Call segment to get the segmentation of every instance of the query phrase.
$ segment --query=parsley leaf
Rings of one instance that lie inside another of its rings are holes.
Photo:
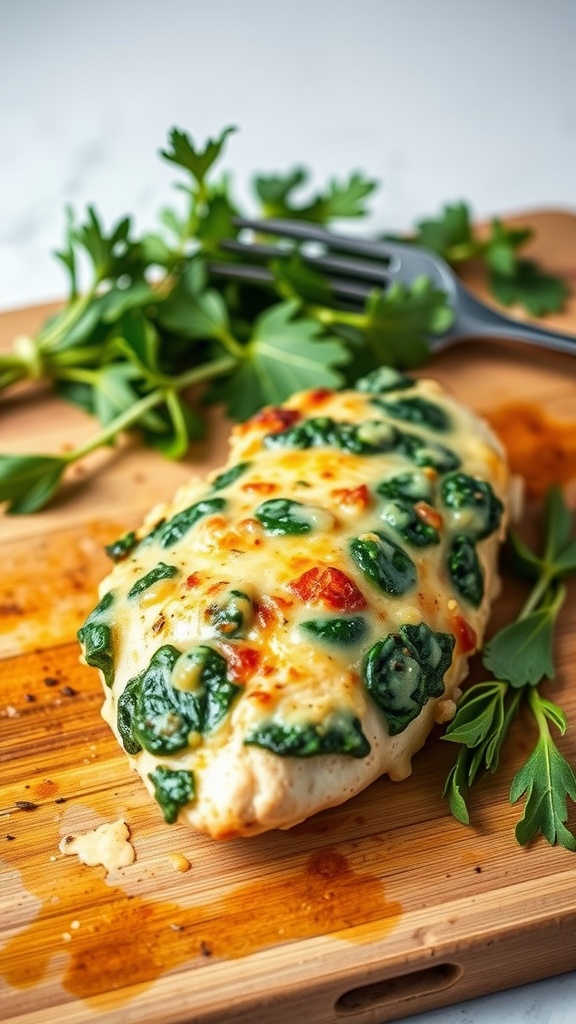
[[[307,388],[340,386],[342,378],[336,368],[347,362],[348,355],[343,344],[336,338],[323,336],[322,328],[314,320],[297,316],[297,303],[285,302],[271,307],[255,321],[252,335],[244,349],[239,365],[226,381],[214,386],[208,394],[208,400],[226,402],[229,415],[237,419],[245,419],[264,404],[278,404],[294,392]]]
[[[466,802],[469,791],[479,771],[496,771],[504,740],[521,704],[527,703],[537,724],[539,737],[533,751],[514,777],[510,792],[511,803],[526,797],[525,811],[516,828],[516,837],[521,844],[527,844],[540,832],[552,844],[557,844],[576,851],[576,838],[567,827],[567,797],[576,802],[576,773],[555,745],[550,734],[548,722],[554,723],[563,735],[566,728],[566,718],[561,708],[544,698],[537,688],[543,679],[554,679],[553,640],[555,624],[566,595],[562,580],[569,574],[576,574],[576,541],[572,535],[571,515],[559,488],[553,487],[546,497],[543,520],[544,534],[541,554],[533,553],[520,538],[515,538],[513,550],[522,574],[533,580],[532,589],[516,620],[498,632],[485,647],[483,662],[497,678],[477,684],[464,694],[443,738],[462,745],[445,783],[443,794],[457,820],[469,825],[469,814]]]
[[[334,387],[368,374],[384,363],[407,368],[423,365],[429,356],[429,337],[445,332],[454,318],[444,295],[426,279],[371,292],[363,309],[347,305],[325,277],[293,248],[279,259],[271,259],[259,284],[223,279],[216,267],[239,256],[222,242],[239,236],[237,220],[243,211],[234,198],[230,174],[216,174],[228,140],[235,129],[230,126],[200,144],[179,127],[172,127],[160,156],[183,174],[177,186],[179,201],[160,210],[156,227],[139,235],[129,215],[108,226],[92,204],[82,218],[66,207],[64,241],[56,255],[67,275],[68,299],[61,310],[44,324],[34,337],[15,339],[11,353],[0,354],[0,390],[24,380],[50,382],[58,394],[97,418],[102,426],[92,439],[61,458],[34,454],[19,464],[12,455],[0,460],[0,497],[13,512],[38,510],[53,498],[67,467],[103,445],[114,444],[123,431],[138,431],[144,442],[177,459],[186,453],[190,440],[202,436],[204,401],[223,400],[232,416],[245,417],[265,402],[283,400],[294,390],[317,386]],[[447,205],[439,216],[420,221],[416,238],[452,262],[482,258],[505,293],[503,301],[516,301],[514,289],[530,289],[529,301],[550,309],[566,292],[517,255],[530,232],[509,228],[497,220],[479,237],[467,203]],[[308,171],[300,165],[285,173],[255,175],[252,185],[263,215],[301,219],[320,224],[365,216],[377,183],[359,170],[314,189]],[[562,554],[565,575],[571,571],[576,558],[576,542]],[[79,267],[87,271],[87,284],[79,291]],[[197,387],[204,391],[195,404]],[[539,574],[539,562],[530,571]]]
[[[527,260],[519,260],[514,274],[505,274],[493,269],[489,281],[491,289],[496,299],[506,307],[519,303],[533,316],[537,317],[560,310],[569,295],[569,290],[564,281],[553,275],[542,272],[535,262]]]
[[[531,691],[529,701],[539,728],[539,739],[529,758],[515,775],[510,792],[510,800],[513,804],[525,796],[526,802],[524,813],[515,829],[517,841],[523,845],[529,843],[540,832],[551,845],[559,844],[572,851],[576,851],[576,836],[565,826],[568,817],[567,798],[576,803],[576,773],[557,748],[550,733],[548,721],[553,722],[563,735],[566,728],[566,720],[563,712],[558,706],[546,700],[536,691]]]

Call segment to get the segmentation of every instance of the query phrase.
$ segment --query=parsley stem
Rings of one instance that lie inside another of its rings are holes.
[[[554,578],[547,568],[540,576],[517,617],[520,620],[524,619],[535,610],[547,591]]]
[[[135,424],[146,413],[166,400],[170,392],[177,392],[209,379],[224,375],[236,367],[236,360],[229,357],[223,357],[184,372],[173,378],[170,387],[159,387],[145,396],[110,422],[87,442],[62,457],[67,464],[72,464],[96,449],[113,441],[118,434],[125,431]]]

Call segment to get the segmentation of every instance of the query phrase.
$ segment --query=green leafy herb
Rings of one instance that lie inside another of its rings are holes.
[[[157,769],[147,775],[153,785],[155,798],[162,810],[166,823],[171,824],[176,821],[180,808],[191,802],[195,795],[195,785],[193,772],[186,770],[174,770],[160,764]]]
[[[269,260],[270,273],[260,285],[228,281],[214,272],[214,263],[239,259],[220,243],[237,235],[236,217],[243,212],[234,197],[230,176],[218,171],[233,128],[228,127],[202,145],[180,128],[172,128],[160,157],[181,174],[179,205],[161,210],[157,229],[139,235],[127,215],[108,228],[92,205],[80,222],[70,208],[66,208],[64,244],[56,255],[68,277],[68,299],[34,336],[16,338],[11,352],[0,355],[0,391],[22,380],[51,382],[58,394],[98,419],[100,427],[87,442],[64,454],[0,455],[0,500],[11,513],[34,513],[51,501],[66,478],[69,467],[100,447],[114,445],[122,433],[136,430],[145,443],[172,459],[181,459],[206,430],[205,404],[223,401],[231,418],[245,419],[265,404],[279,403],[295,391],[311,387],[337,387],[361,377],[358,387],[380,393],[412,387],[412,381],[382,364],[403,369],[422,365],[429,358],[429,337],[445,332],[454,318],[446,296],[427,278],[372,291],[363,308],[351,309],[336,300],[326,277],[306,264],[296,245],[283,257]],[[490,270],[493,290],[505,304],[522,300],[534,313],[558,308],[567,293],[565,285],[517,255],[531,232],[494,221],[488,234],[480,237],[472,227],[469,208],[463,204],[447,207],[439,218],[421,222],[416,238],[454,263],[481,258]],[[284,174],[257,174],[252,182],[258,215],[299,218],[320,224],[365,216],[376,182],[355,171],[342,181],[333,180],[310,196],[307,172],[300,166]],[[90,268],[84,291],[78,285],[80,264]]]
[[[250,462],[241,462],[234,465],[229,469],[219,474],[213,481],[212,486],[212,490],[221,490],[230,486],[245,473],[250,466]]]
[[[358,758],[366,757],[370,751],[371,747],[361,728],[359,720],[355,717],[340,714],[328,716],[323,723],[288,724],[277,721],[265,722],[251,730],[244,740],[245,744],[259,746],[281,756],[309,757],[324,754],[341,754]]]
[[[228,638],[239,638],[244,636],[252,621],[254,614],[254,605],[248,594],[236,589],[231,589],[222,604],[213,606],[209,609],[211,625],[217,633]]]
[[[508,227],[495,217],[487,230],[481,233],[473,225],[469,206],[464,203],[445,205],[438,217],[421,220],[417,224],[413,241],[443,256],[455,268],[471,260],[482,261],[489,271],[489,284],[494,297],[505,306],[520,304],[534,317],[561,310],[569,293],[567,285],[561,278],[543,272],[535,262],[521,257],[520,251],[532,237],[531,229]]]
[[[380,515],[384,523],[407,542],[418,547],[423,547],[438,544],[440,540],[440,535],[437,529],[422,520],[418,515],[410,501],[390,498],[383,503],[380,511]]]
[[[444,739],[460,744],[461,748],[446,781],[444,794],[455,817],[467,825],[470,819],[467,804],[468,792],[479,774],[496,771],[502,746],[521,705],[527,705],[536,723],[539,737],[531,754],[515,775],[510,792],[511,803],[526,798],[524,813],[516,828],[518,843],[525,844],[541,833],[551,845],[558,844],[576,851],[576,837],[568,828],[568,798],[576,803],[576,773],[555,744],[550,732],[550,722],[564,735],[567,722],[562,709],[545,698],[538,689],[544,679],[554,679],[553,641],[555,625],[566,596],[566,589],[562,582],[567,576],[576,574],[576,540],[572,534],[571,515],[559,488],[555,487],[548,492],[544,509],[544,535],[541,553],[534,552],[518,537],[511,535],[515,563],[520,573],[532,581],[532,589],[516,620],[498,632],[484,648],[484,666],[494,673],[497,679],[476,684],[463,695],[454,718],[447,728]]]

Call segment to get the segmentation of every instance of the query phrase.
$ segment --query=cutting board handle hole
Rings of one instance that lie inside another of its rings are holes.
[[[441,991],[452,986],[461,978],[464,969],[461,965],[449,963],[441,963],[412,972],[380,980],[349,990],[339,997],[335,1004],[335,1012],[343,1016],[354,1014],[371,1009],[377,1009],[410,998],[420,997]]]

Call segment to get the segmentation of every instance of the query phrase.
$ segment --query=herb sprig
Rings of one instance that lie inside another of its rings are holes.
[[[270,262],[274,283],[260,286],[227,282],[210,273],[210,261],[238,258],[220,248],[221,241],[239,234],[233,219],[240,212],[228,177],[214,174],[233,127],[199,147],[187,133],[174,127],[160,156],[186,176],[180,186],[184,207],[163,209],[158,230],[137,236],[130,217],[123,217],[107,231],[93,206],[80,224],[68,208],[65,244],[56,255],[68,273],[68,301],[33,337],[16,338],[11,352],[0,356],[0,390],[23,380],[52,382],[58,394],[98,418],[102,429],[85,444],[64,454],[0,455],[0,499],[13,514],[40,510],[56,493],[69,466],[96,449],[113,443],[123,431],[138,429],[145,443],[178,460],[205,431],[204,403],[222,402],[232,419],[244,419],[265,404],[280,402],[295,390],[319,386],[338,387],[384,363],[409,368],[427,362],[430,336],[443,333],[453,320],[445,295],[424,278],[386,290],[374,289],[361,312],[340,308],[325,278],[306,266],[295,251],[289,259]],[[356,171],[308,198],[301,198],[309,177],[301,166],[284,175],[255,175],[253,188],[259,215],[293,217],[327,225],[335,219],[364,217],[377,183]],[[489,242],[478,242],[471,226],[469,211],[463,206],[446,208],[439,220],[420,222],[418,239],[454,262],[480,257],[511,286],[520,265],[516,254],[530,232],[509,230],[496,221]],[[538,311],[559,307],[566,292],[561,283],[548,290],[548,300]]]
[[[510,788],[510,802],[525,800],[524,812],[515,829],[517,841],[524,846],[541,833],[551,845],[558,844],[576,852],[576,835],[567,828],[568,800],[576,801],[576,772],[556,746],[550,728],[551,724],[563,735],[567,726],[566,717],[561,708],[543,696],[538,688],[544,680],[554,679],[553,641],[556,622],[566,596],[565,578],[576,573],[576,539],[572,533],[570,513],[558,486],[548,492],[544,508],[544,540],[542,554],[535,553],[513,532],[510,537],[514,563],[520,573],[533,581],[532,589],[516,620],[499,631],[484,648],[483,665],[494,674],[495,679],[475,684],[465,692],[443,738],[461,745],[456,761],[447,778],[444,791],[453,815],[464,824],[470,823],[467,801],[469,790],[480,773],[496,771],[506,736],[521,707],[527,706],[536,724],[538,737],[531,754],[515,775]]]

